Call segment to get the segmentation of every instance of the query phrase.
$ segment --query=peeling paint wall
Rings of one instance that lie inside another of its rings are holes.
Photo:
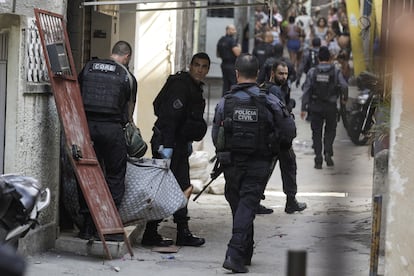
[[[413,244],[414,230],[414,189],[413,184],[414,176],[414,172],[412,164],[414,163],[414,126],[413,122],[414,116],[414,99],[413,95],[414,83],[414,73],[412,69],[412,61],[414,57],[412,50],[414,46],[414,31],[412,27],[414,23],[413,13],[405,17],[401,17],[401,21],[395,26],[392,41],[395,46],[393,55],[395,64],[394,69],[392,93],[390,147],[389,172],[389,198],[387,214],[387,222],[385,261],[385,275],[414,275],[414,248]]]
[[[14,0],[5,0],[5,3],[1,3],[0,8],[0,13],[10,13],[27,16],[34,16],[33,10],[35,7],[47,10],[56,13],[61,14],[65,14],[66,12],[67,0],[28,0],[24,1]]]
[[[34,18],[34,7],[46,9],[57,13],[64,14],[66,9],[66,1],[52,1],[17,1],[14,8],[12,0],[0,5],[0,31],[8,33],[7,86],[6,104],[5,159],[4,169],[5,173],[19,173],[32,176],[38,180],[44,187],[49,187],[52,193],[52,200],[50,206],[41,214],[39,221],[41,226],[31,232],[19,243],[19,250],[26,255],[49,248],[54,246],[57,230],[59,182],[59,122],[53,97],[48,82],[29,80],[29,69],[27,61],[31,52],[40,53],[30,48],[33,44],[27,42],[29,24]]]

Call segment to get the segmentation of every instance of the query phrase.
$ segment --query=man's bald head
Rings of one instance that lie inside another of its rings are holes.
[[[230,25],[226,26],[226,34],[229,35],[234,35],[238,32],[237,31],[234,25],[232,24],[228,24]]]

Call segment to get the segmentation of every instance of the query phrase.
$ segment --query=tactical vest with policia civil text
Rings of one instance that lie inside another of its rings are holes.
[[[241,92],[244,92],[250,96],[244,100],[237,97],[232,93],[226,95],[224,105],[224,119],[220,126],[224,128],[224,145],[222,151],[229,151],[233,153],[237,153],[249,155],[264,156],[269,156],[276,155],[279,151],[279,144],[278,133],[275,133],[274,126],[272,119],[273,117],[270,106],[267,103],[266,94],[261,92],[258,96],[246,89]]]
[[[328,102],[335,103],[339,95],[339,91],[337,76],[336,77],[337,72],[334,65],[330,65],[329,67],[321,65],[317,65],[313,73],[312,80],[312,92],[311,96],[313,101]]]
[[[88,62],[83,70],[81,92],[85,111],[94,113],[112,115],[122,115],[125,111],[126,105],[131,93],[128,75],[125,68],[124,68],[112,60],[106,59],[105,60],[97,59]]]

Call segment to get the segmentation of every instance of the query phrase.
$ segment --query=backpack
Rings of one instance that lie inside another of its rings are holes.
[[[333,96],[338,94],[336,90],[337,86],[337,82],[335,66],[331,65],[328,69],[320,66],[316,66],[313,75],[312,98],[314,100],[324,101],[328,101]],[[335,100],[336,102],[336,97]]]
[[[318,65],[319,63],[318,54],[318,50],[312,49],[310,49],[307,58],[307,66],[305,66],[304,71],[306,73],[312,68]]]

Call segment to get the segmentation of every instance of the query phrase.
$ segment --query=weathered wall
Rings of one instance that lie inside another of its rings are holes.
[[[174,60],[175,62],[176,21],[177,22],[175,11],[157,11],[155,12],[137,12],[136,38],[134,61],[134,73],[138,81],[138,99],[137,112],[134,113],[135,120],[142,131],[143,139],[149,143],[152,135],[152,129],[155,119],[152,103],[170,73],[175,71]],[[155,5],[161,8],[170,7],[173,5],[164,3]],[[145,9],[148,5],[139,5],[137,6]],[[149,149],[146,156],[152,156]],[[187,28],[187,26],[179,26],[183,28]]]
[[[66,12],[67,0],[28,0],[24,1],[12,0],[5,0],[0,6],[0,13],[10,13],[27,16],[34,16],[33,8],[37,8],[44,9],[56,13],[61,14],[65,14]]]
[[[66,1],[16,1],[15,9],[13,9],[12,1],[7,1],[0,9],[0,28],[9,34],[7,78],[5,147],[5,160],[4,169],[5,173],[19,173],[35,177],[45,187],[50,187],[52,194],[52,202],[39,219],[41,226],[34,231],[30,231],[26,238],[20,241],[20,249],[23,253],[28,254],[54,246],[58,205],[59,163],[59,122],[53,98],[48,83],[42,80],[41,71],[36,68],[39,63],[39,44],[31,40],[29,24],[33,21],[34,13],[32,8],[37,7],[63,14],[66,9]],[[7,12],[16,14],[3,14]]]
[[[414,23],[414,15],[411,13],[396,20],[397,23],[390,33],[392,35],[394,66],[392,93],[391,118],[390,147],[389,172],[389,199],[387,212],[385,266],[385,275],[414,275],[414,249],[412,239],[414,235],[414,217],[413,213],[414,203],[414,190],[413,186],[414,172],[412,165],[414,161],[414,138],[413,140],[414,128],[413,122],[414,114],[414,98],[413,94],[414,84],[414,73],[412,69],[412,61],[414,57],[412,50],[414,46],[414,30],[412,27]]]
[[[414,271],[414,249],[411,241],[414,234],[414,217],[412,211],[414,207],[413,199],[414,197],[414,190],[412,186],[414,177],[414,172],[411,167],[414,161],[414,143],[413,136],[414,130],[412,122],[414,115],[414,108],[413,104],[404,99],[408,93],[412,93],[412,89],[408,90],[403,89],[401,79],[396,76],[396,80],[393,89],[392,114],[389,172],[389,190],[390,190],[387,216],[386,247],[386,275],[413,275]]]

